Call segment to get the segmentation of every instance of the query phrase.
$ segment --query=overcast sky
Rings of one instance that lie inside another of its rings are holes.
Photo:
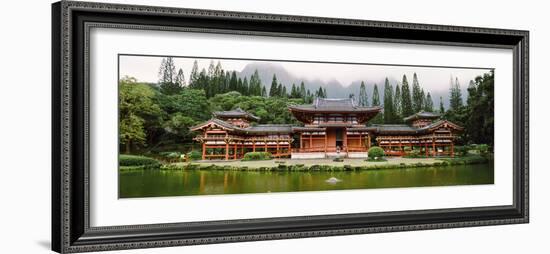
[[[325,81],[335,80],[339,81],[342,85],[347,86],[353,81],[367,79],[373,81],[381,80],[386,77],[400,81],[405,73],[411,86],[413,73],[417,73],[421,86],[429,91],[448,90],[449,88],[450,77],[457,77],[460,83],[463,88],[467,86],[470,80],[489,71],[489,69],[452,68],[430,67],[400,66],[377,65],[371,64],[346,64],[295,62],[244,60],[208,59],[202,59],[178,57],[173,59],[177,69],[181,68],[185,75],[187,82],[194,61],[198,60],[199,70],[203,68],[208,69],[208,66],[212,60],[216,63],[220,61],[224,70],[236,71],[240,71],[248,64],[256,62],[266,62],[279,65],[283,67],[291,74],[297,77],[307,80],[312,80],[319,79]],[[145,82],[158,82],[158,72],[162,57],[142,56],[120,56],[120,77],[127,76],[135,77],[138,81]]]

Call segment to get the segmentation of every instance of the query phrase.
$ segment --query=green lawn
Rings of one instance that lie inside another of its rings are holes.
[[[277,167],[280,164],[275,162],[285,161],[284,165],[290,166],[295,165],[301,165],[308,167],[315,165],[321,165],[332,166],[330,167],[347,165],[354,167],[384,166],[397,165],[411,165],[420,163],[428,165],[443,161],[439,159],[429,158],[408,158],[396,157],[394,158],[387,158],[387,161],[381,162],[368,162],[363,159],[346,159],[342,162],[335,162],[331,159],[279,159],[256,161],[197,161],[188,163],[186,162],[175,163],[172,165],[179,167],[184,167],[190,164],[194,164],[205,167],[211,165],[215,165],[221,167],[227,166],[234,167],[247,167],[248,169],[269,168]]]

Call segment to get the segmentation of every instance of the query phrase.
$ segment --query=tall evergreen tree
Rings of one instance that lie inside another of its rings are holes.
[[[199,78],[199,71],[198,64],[197,60],[195,60],[192,67],[189,79],[189,85],[191,88],[195,88],[195,84],[194,84]]]
[[[428,92],[425,99],[424,107],[424,111],[429,112],[433,112],[433,110],[434,106],[432,98],[429,92]]]
[[[248,96],[249,94],[249,86],[248,82],[247,77],[244,77],[243,82],[241,94]]]
[[[285,98],[289,97],[288,96],[286,88],[286,86],[282,86],[282,92],[281,96]]]
[[[324,98],[327,98],[328,96],[326,88],[323,88],[323,92]]]
[[[299,98],[301,97],[297,88],[295,84],[293,82],[290,95],[290,98]]]
[[[390,84],[388,79],[386,78],[385,82],[384,91],[384,123],[388,124],[390,123],[394,123],[395,119],[395,115],[393,107],[393,88]]]
[[[270,97],[277,97],[278,95],[278,84],[277,79],[275,74],[273,74],[272,82],[270,87],[269,96]]]
[[[261,81],[259,75],[257,68],[252,75],[250,79],[249,85],[250,95],[257,96],[265,96],[261,93],[263,93],[263,89],[265,89],[265,87],[262,87]]]
[[[402,115],[403,117],[407,117],[415,113],[412,106],[411,95],[410,89],[409,86],[406,75],[403,75],[402,85],[401,90],[401,109]]]
[[[267,94],[265,86],[263,86],[261,90],[261,96],[263,97],[267,97]]]
[[[372,96],[372,106],[380,106],[381,103],[380,102],[379,90],[377,84],[374,84],[374,86]],[[369,122],[375,124],[380,124],[384,122],[384,120],[383,113],[379,113]]]
[[[185,77],[182,69],[180,68],[175,78],[175,82],[177,86],[181,88],[185,87],[186,83]]]
[[[442,115],[446,112],[445,111],[443,100],[441,96],[440,97],[439,112],[440,115]]]
[[[368,97],[367,95],[365,83],[362,81],[361,81],[359,93],[358,102],[359,106],[364,106],[362,107],[368,106]]]
[[[238,80],[237,76],[236,71],[232,71],[231,73],[231,77],[229,85],[229,87],[228,91],[236,91],[238,86]]]
[[[175,64],[172,57],[167,57],[162,59],[158,74],[159,76],[159,86],[162,93],[169,95],[178,93],[182,89],[176,82],[176,78],[177,76]]]
[[[450,99],[450,106],[449,110],[456,111],[458,111],[463,105],[461,88],[459,83],[458,78],[455,78],[455,82],[453,84],[453,80],[451,76]]]
[[[421,91],[421,88],[419,83],[418,78],[416,73],[413,74],[412,97],[412,105],[414,113],[419,112],[423,109],[423,104],[424,96]]]
[[[302,81],[301,80],[300,87],[300,91],[299,89],[300,95],[300,97],[304,99],[305,102],[307,96],[304,82]]]
[[[401,101],[402,100],[401,91],[399,84],[400,83],[397,83],[395,89],[394,95],[393,98],[393,102],[394,108],[393,106],[395,117],[397,122],[401,122],[402,117],[403,118],[402,114]]]

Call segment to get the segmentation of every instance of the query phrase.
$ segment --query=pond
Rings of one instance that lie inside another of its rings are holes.
[[[154,169],[131,171],[123,171],[119,173],[119,198],[200,195],[227,194],[282,192],[361,189],[380,188],[465,185],[486,184],[493,184],[494,180],[493,164],[477,164],[472,165],[447,166],[443,167],[427,167],[404,169],[390,169],[347,171],[242,171],[205,170],[158,170]]]

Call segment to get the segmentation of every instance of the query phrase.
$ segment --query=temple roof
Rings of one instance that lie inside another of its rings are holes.
[[[213,112],[213,115],[218,118],[245,118],[257,121],[261,119],[260,118],[248,112],[241,109],[242,108],[238,108],[233,110],[227,111],[219,111]]]
[[[308,105],[297,105],[289,106],[289,109],[292,110],[310,112],[379,112],[382,108],[377,106],[373,107],[364,107],[357,105],[353,98],[335,99],[317,98],[312,104]]]
[[[464,128],[446,120],[441,120],[436,122],[435,122],[423,127],[419,128],[404,124],[387,124],[373,125],[372,127],[376,133],[381,134],[419,134],[428,133],[432,131],[433,129],[438,128],[442,126],[447,127],[454,129],[461,132]]]
[[[435,113],[431,112],[421,111],[419,112],[414,114],[410,116],[404,118],[404,122],[408,122],[419,119],[436,119],[440,117],[440,114]]]
[[[195,126],[190,127],[190,130],[195,131],[207,127],[211,125],[216,125],[224,129],[231,131],[248,134],[265,133],[292,133],[292,125],[286,124],[267,124],[252,126],[246,128],[242,128],[217,118],[214,118]]]

